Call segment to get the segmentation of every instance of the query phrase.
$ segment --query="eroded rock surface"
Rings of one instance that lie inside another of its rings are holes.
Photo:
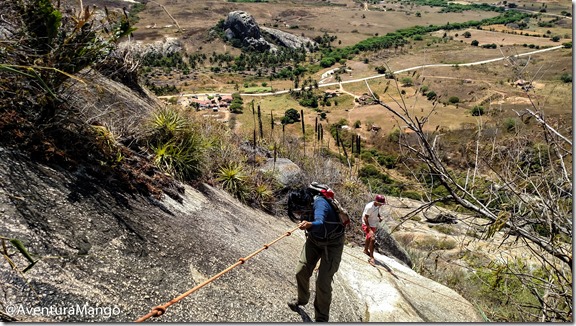
[[[166,302],[195,286],[294,228],[287,218],[271,216],[242,205],[223,191],[207,186],[199,190],[186,186],[181,203],[167,197],[161,201],[114,192],[102,186],[102,180],[93,180],[80,171],[72,173],[33,163],[17,153],[2,149],[0,157],[0,236],[21,240],[39,262],[24,275],[10,268],[7,259],[0,259],[0,305],[5,313],[8,307],[60,307],[81,306],[114,308],[112,315],[53,315],[45,316],[17,313],[9,315],[17,320],[123,322],[132,321],[147,313],[152,307]],[[331,322],[355,322],[368,321],[391,322],[403,321],[442,322],[482,321],[471,304],[448,288],[420,276],[407,267],[386,256],[376,255],[380,268],[369,265],[361,248],[346,246],[340,270],[335,276]],[[166,322],[296,322],[315,318],[312,303],[304,307],[302,314],[292,312],[285,303],[296,294],[294,271],[304,240],[303,232],[298,230],[240,266],[171,307],[156,320]],[[28,265],[27,261],[10,246],[11,259],[21,271]]]

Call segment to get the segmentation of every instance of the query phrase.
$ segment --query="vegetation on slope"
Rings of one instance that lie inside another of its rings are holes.
[[[2,145],[26,151],[34,159],[68,169],[86,168],[95,176],[113,176],[110,187],[129,192],[138,192],[161,197],[163,191],[174,196],[172,178],[191,183],[201,181],[220,185],[245,203],[276,213],[281,206],[278,202],[286,190],[279,186],[271,175],[258,171],[257,167],[266,157],[288,157],[304,170],[301,183],[317,180],[330,180],[345,204],[361,202],[368,192],[366,183],[374,187],[373,191],[407,195],[405,186],[389,177],[387,169],[403,166],[405,175],[412,174],[419,191],[409,196],[424,198],[427,206],[441,203],[486,217],[489,221],[483,231],[483,237],[490,238],[497,232],[505,231],[509,237],[515,237],[530,249],[540,266],[534,268],[526,261],[495,263],[479,270],[475,289],[486,295],[481,298],[467,297],[482,306],[485,311],[497,311],[487,318],[499,321],[569,321],[572,317],[572,296],[571,215],[572,197],[571,144],[536,112],[527,111],[543,128],[538,132],[532,129],[520,134],[515,126],[507,125],[505,137],[493,138],[480,127],[470,139],[476,146],[465,147],[464,151],[469,157],[461,160],[462,168],[447,163],[434,141],[439,134],[423,130],[424,121],[387,107],[408,125],[414,134],[393,133],[386,141],[374,143],[375,148],[368,148],[338,128],[339,122],[326,127],[340,141],[332,149],[324,139],[322,123],[313,130],[303,130],[298,135],[284,134],[282,145],[272,137],[257,137],[242,139],[222,123],[196,117],[187,109],[168,107],[152,114],[142,130],[126,132],[118,138],[106,124],[89,123],[80,113],[80,108],[69,105],[66,96],[66,80],[82,81],[76,74],[86,68],[96,69],[125,83],[145,94],[145,90],[139,89],[137,73],[114,55],[114,42],[131,31],[125,16],[108,13],[106,26],[94,25],[94,11],[89,8],[80,11],[73,17],[65,15],[48,0],[1,2],[12,15],[10,38],[16,40],[1,50],[0,127]],[[419,26],[412,31],[398,31],[399,38],[419,30]],[[513,312],[501,310],[505,303],[514,306]],[[453,133],[443,136],[449,140],[463,136]],[[393,150],[399,144],[404,151]],[[362,160],[371,164],[356,164]]]

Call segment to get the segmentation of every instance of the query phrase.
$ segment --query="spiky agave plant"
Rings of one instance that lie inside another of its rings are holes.
[[[232,162],[220,168],[218,174],[217,180],[222,183],[223,188],[227,191],[234,195],[235,197],[244,202],[248,194],[246,183],[246,179],[247,177],[241,164],[236,162]]]
[[[169,108],[164,108],[154,113],[150,123],[150,126],[154,135],[153,137],[157,138],[161,142],[166,142],[173,138],[180,133],[185,131],[189,126],[188,120],[180,114],[177,110]]]
[[[159,142],[155,145],[151,145],[154,155],[154,164],[161,170],[182,180],[190,180],[194,179],[200,175],[201,167],[203,160],[203,146],[200,138],[193,134],[189,133],[177,138],[173,138],[165,142]]]
[[[256,204],[265,209],[269,209],[270,204],[272,201],[274,197],[273,195],[273,191],[271,190],[269,185],[265,183],[257,183],[254,188],[254,190],[253,199]]]

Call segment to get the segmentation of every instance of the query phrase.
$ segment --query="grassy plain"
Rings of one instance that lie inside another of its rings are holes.
[[[506,60],[468,67],[462,65],[470,62],[507,57],[571,41],[572,19],[564,16],[550,28],[539,27],[538,22],[550,22],[564,11],[571,12],[571,4],[567,1],[517,1],[518,9],[538,11],[546,9],[537,19],[531,19],[527,28],[521,30],[502,25],[485,26],[480,29],[440,31],[424,36],[422,40],[413,40],[401,47],[360,54],[353,60],[348,60],[345,65],[350,71],[340,75],[344,92],[337,99],[338,105],[322,108],[327,114],[327,124],[345,119],[351,124],[359,120],[362,126],[355,131],[367,138],[372,134],[367,128],[374,123],[382,128],[381,135],[386,135],[402,125],[380,106],[360,106],[352,99],[368,92],[365,81],[346,83],[350,81],[376,75],[375,67],[385,65],[391,72],[422,65],[439,64],[455,65],[447,67],[429,67],[396,75],[398,79],[409,78],[414,82],[411,86],[397,86],[391,79],[379,78],[368,81],[372,90],[393,107],[404,100],[410,112],[418,116],[429,116],[428,129],[438,127],[448,130],[467,128],[480,122],[497,124],[508,118],[515,118],[517,111],[533,102],[550,116],[565,120],[572,118],[571,85],[560,81],[560,75],[572,72],[572,49],[562,49],[524,57],[513,62]],[[414,5],[393,1],[367,6],[353,0],[313,1],[270,1],[266,3],[231,3],[223,0],[215,1],[158,0],[178,22],[183,31],[179,34],[174,23],[158,4],[150,1],[141,14],[134,37],[135,41],[150,42],[163,38],[176,37],[183,42],[188,52],[240,54],[239,50],[209,35],[209,29],[231,11],[243,10],[253,15],[258,24],[309,37],[327,34],[338,36],[332,46],[341,47],[352,45],[371,36],[380,35],[416,25],[443,24],[447,22],[463,22],[497,16],[496,12],[468,11],[461,13],[439,13],[439,8]],[[164,83],[177,83],[183,92],[194,93],[212,92],[217,93],[247,92],[243,86],[247,82],[251,85],[260,85],[264,82],[275,91],[287,90],[295,87],[290,80],[270,80],[265,77],[224,73],[215,74],[206,69],[196,69],[189,78],[182,76],[168,76],[163,78]],[[236,128],[251,139],[255,120],[248,104],[252,100],[262,108],[265,133],[271,134],[269,119],[272,111],[277,124],[287,109],[304,110],[307,130],[312,130],[318,113],[311,109],[302,107],[287,94],[269,97],[245,96],[245,114],[235,116]],[[422,85],[440,96],[437,102],[430,101],[418,91]],[[513,84],[518,79],[533,81],[531,89],[527,92]],[[486,114],[480,118],[471,115],[471,109],[479,104],[485,108]],[[337,66],[321,70],[310,75],[313,80],[320,81],[323,73]],[[300,132],[300,124],[286,126],[286,132]],[[458,104],[447,103],[451,96],[459,98]],[[329,86],[318,91],[336,90],[339,86]],[[480,46],[493,43],[497,45],[495,49]],[[561,37],[557,43],[550,39],[555,35]],[[323,81],[326,83],[336,82],[333,77]],[[479,46],[469,45],[473,40],[479,41]],[[468,39],[462,35],[466,32],[472,34]],[[463,1],[467,3],[480,3],[483,1]],[[282,129],[279,124],[274,133]]]
[[[545,8],[548,14],[532,19],[524,31],[503,25],[485,26],[480,29],[435,32],[396,48],[361,54],[345,63],[345,67],[338,65],[305,75],[320,83],[323,73],[334,68],[347,68],[347,72],[339,75],[343,83],[318,88],[317,92],[339,92],[328,107],[319,107],[326,115],[326,120],[320,120],[318,111],[300,106],[288,93],[273,96],[243,95],[245,113],[202,111],[195,113],[227,121],[242,140],[251,140],[259,129],[258,119],[252,108],[260,108],[264,140],[259,143],[271,150],[273,146],[291,142],[297,147],[303,144],[293,138],[303,136],[300,122],[281,126],[280,121],[286,111],[291,108],[304,112],[306,147],[307,151],[315,146],[314,127],[316,120],[325,128],[324,140],[335,150],[334,141],[327,131],[329,124],[345,119],[352,129],[357,120],[361,126],[352,131],[382,150],[385,138],[396,129],[407,132],[403,123],[384,107],[377,105],[363,105],[357,100],[368,95],[370,89],[392,108],[400,111],[404,109],[413,117],[427,120],[425,130],[438,130],[441,141],[439,145],[446,163],[463,171],[471,166],[467,155],[475,143],[477,126],[492,130],[492,135],[505,135],[497,141],[508,142],[507,136],[523,128],[541,128],[522,113],[526,108],[538,110],[549,124],[565,135],[572,135],[572,83],[561,81],[562,77],[573,72],[572,49],[566,48],[514,58],[515,55],[571,42],[572,19],[564,17],[552,27],[539,27],[538,21],[548,22],[563,11],[571,11],[571,3],[564,1],[518,1],[519,7],[532,9],[537,12]],[[176,17],[184,31],[177,34],[175,27],[165,27],[172,23],[159,7],[149,3],[134,35],[137,41],[153,42],[159,38],[176,37],[182,39],[188,52],[219,53],[228,52],[238,56],[239,51],[210,36],[208,30],[232,10],[246,10],[255,17],[258,23],[309,37],[327,33],[338,36],[335,47],[349,46],[374,35],[380,35],[411,26],[477,20],[497,15],[491,12],[438,13],[438,8],[412,6],[393,1],[366,7],[356,1],[339,0],[329,1],[271,1],[263,4],[229,3],[225,1],[158,0]],[[211,73],[207,66],[192,72],[190,79],[177,73],[159,78],[165,83],[177,83],[184,93],[225,93],[265,90],[258,86],[266,82],[266,90],[278,91],[293,88],[293,82],[288,80],[270,80],[266,77],[258,78],[249,74]],[[409,184],[414,181],[400,169],[384,171],[399,183]],[[380,77],[364,81],[359,79],[377,75],[376,68],[382,66],[395,73],[396,79]],[[402,69],[443,63],[449,66],[422,68],[400,73]],[[471,66],[465,64],[495,58],[502,60]],[[480,105],[484,111],[483,116],[473,116],[472,109]],[[422,88],[437,94],[435,100],[423,95]],[[479,298],[477,287],[472,287],[467,297]],[[502,127],[511,121],[518,125],[513,130]],[[373,124],[382,128],[377,133],[369,129]],[[337,78],[333,76],[322,81],[333,84]],[[496,44],[496,48],[481,48],[485,44]],[[420,243],[425,251],[430,249],[427,243]],[[552,36],[560,36],[559,42],[551,41]],[[456,284],[470,283],[461,278]],[[478,41],[480,46],[471,46],[473,40]],[[356,168],[367,163],[359,160]],[[396,154],[395,149],[384,154]],[[463,37],[467,31],[471,36]],[[518,84],[521,79],[528,82]],[[447,282],[453,287],[455,282]]]

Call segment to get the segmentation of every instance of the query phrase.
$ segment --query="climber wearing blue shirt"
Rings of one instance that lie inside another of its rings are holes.
[[[343,234],[343,229],[340,220],[336,213],[326,199],[321,196],[315,196],[313,208],[314,210],[314,220],[310,222],[311,226],[309,227],[305,224],[301,225],[299,229],[306,229],[310,235],[318,239],[324,240],[332,238],[336,238]]]
[[[307,231],[307,237],[296,270],[296,274],[298,293],[298,298],[289,302],[288,305],[293,311],[298,311],[298,306],[307,304],[309,300],[310,296],[309,282],[316,265],[320,259],[320,264],[316,284],[316,294],[314,302],[315,314],[315,320],[318,322],[328,322],[330,307],[332,296],[332,280],[339,267],[343,250],[344,242],[344,228],[341,224],[340,220],[333,208],[323,196],[319,195],[314,197],[313,206],[313,221],[303,221],[298,224],[299,228]]]

